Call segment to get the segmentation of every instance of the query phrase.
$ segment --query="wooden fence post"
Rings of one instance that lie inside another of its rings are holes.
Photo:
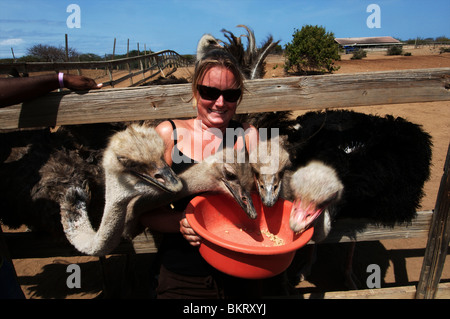
[[[13,57],[13,61],[16,62],[16,60],[14,52],[13,47],[11,47],[11,52]]]
[[[127,61],[127,66],[129,75],[131,75],[132,72],[131,69],[130,63],[128,62]],[[129,38],[127,41],[127,59],[129,56]],[[129,81],[130,79],[130,86],[132,86],[133,85],[133,81],[132,76],[130,76]]]
[[[68,50],[69,52],[68,43],[68,34],[65,34],[65,62],[69,62],[69,55]],[[69,74],[69,69],[67,69],[67,73]]]
[[[434,212],[429,232],[427,245],[425,253],[420,276],[416,293],[416,299],[430,299],[435,297],[438,285],[441,277],[448,248],[450,236],[450,177],[449,173],[450,161],[450,144],[449,146],[446,159],[444,166],[444,172],[441,181],[438,193]]]
[[[113,76],[113,74],[112,65],[108,64],[107,68],[110,81],[111,85],[111,87],[114,87]]]

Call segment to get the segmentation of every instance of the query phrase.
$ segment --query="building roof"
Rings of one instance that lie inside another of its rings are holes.
[[[339,44],[343,46],[346,45],[381,45],[394,44],[398,44],[402,43],[400,41],[389,36],[385,36],[381,37],[363,37],[341,38],[335,38],[335,41]]]

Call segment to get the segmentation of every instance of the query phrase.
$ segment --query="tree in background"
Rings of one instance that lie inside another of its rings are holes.
[[[47,45],[37,44],[27,49],[29,55],[37,58],[37,60],[44,62],[62,62],[66,61],[66,55],[64,47],[58,47]],[[69,61],[76,61],[80,54],[76,50],[72,48],[68,48],[68,55]]]
[[[312,74],[329,72],[330,73],[340,68],[333,65],[335,60],[340,60],[339,50],[339,46],[334,40],[334,34],[331,32],[326,32],[325,28],[317,26],[306,25],[299,31],[297,28],[294,32],[292,42],[286,44],[285,49],[285,55],[286,59],[285,68],[286,71],[291,71],[302,74]]]

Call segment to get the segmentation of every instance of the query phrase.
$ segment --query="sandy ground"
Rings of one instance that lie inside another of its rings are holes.
[[[28,259],[13,260],[20,283],[27,298],[93,298],[102,296],[103,283],[100,262],[95,257],[80,257],[62,258]],[[359,288],[364,288],[367,276],[366,268],[370,264],[378,264],[381,268],[383,276],[382,287],[400,286],[417,284],[421,268],[427,238],[420,239],[405,239],[358,243],[356,247],[353,266]],[[390,114],[403,117],[408,120],[422,125],[433,137],[433,159],[431,179],[425,184],[426,195],[422,202],[422,210],[432,210],[434,206],[442,173],[450,135],[450,101],[442,102],[386,105],[353,108],[357,111],[381,115]],[[360,60],[350,60],[350,55],[344,55],[336,64],[341,67],[336,73],[349,73],[406,69],[450,67],[450,53],[439,54],[437,48],[405,49],[413,55],[409,57],[400,56],[386,57],[384,52],[369,53],[367,58]],[[296,287],[299,293],[336,290],[346,290],[342,271],[348,246],[344,244],[328,244],[319,246],[315,265],[310,276]],[[122,280],[114,280],[115,284],[109,290],[112,296],[146,298],[151,297],[150,288],[154,278],[150,274],[152,255],[141,255],[132,257],[140,262],[134,264],[133,278],[125,278],[135,286],[124,285]],[[122,256],[109,256],[105,261],[108,278],[121,278],[129,260]],[[266,78],[286,76],[283,70],[284,59],[278,56],[268,56]],[[68,289],[66,285],[66,280],[70,274],[66,272],[67,266],[73,262],[81,266],[81,288]],[[450,262],[447,258],[442,276],[442,282],[450,282]],[[174,74],[179,77],[189,77],[193,69],[180,69]]]

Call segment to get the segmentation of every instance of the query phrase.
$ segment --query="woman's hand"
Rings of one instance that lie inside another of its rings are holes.
[[[184,216],[180,221],[180,231],[183,236],[190,244],[191,245],[195,247],[200,245],[201,237],[199,237],[191,227],[186,218]]]

